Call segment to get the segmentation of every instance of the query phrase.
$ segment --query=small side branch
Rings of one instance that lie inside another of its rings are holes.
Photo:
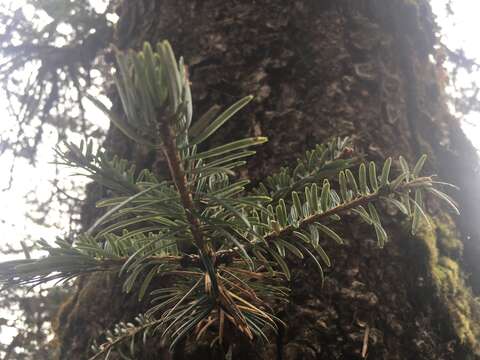
[[[320,222],[334,215],[342,213],[360,206],[366,205],[371,202],[378,200],[382,196],[390,194],[396,191],[403,191],[416,188],[431,182],[431,177],[423,177],[402,185],[394,190],[379,191],[353,200],[342,204],[322,213],[312,215],[301,221],[298,227],[295,227],[291,225],[285,227],[279,231],[267,234],[264,238],[267,242],[280,238],[290,236],[296,230],[305,228],[316,222]]]

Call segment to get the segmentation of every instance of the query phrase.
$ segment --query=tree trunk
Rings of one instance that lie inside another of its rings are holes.
[[[357,152],[379,162],[388,156],[403,155],[412,162],[425,152],[429,155],[429,170],[440,175],[441,179],[461,186],[463,191],[455,195],[464,211],[460,219],[453,219],[434,201],[429,204],[433,214],[433,228],[414,237],[396,213],[384,222],[391,239],[384,249],[378,249],[371,231],[353,220],[340,229],[348,243],[342,247],[332,244],[325,246],[333,261],[323,287],[310,262],[297,264],[293,274],[291,303],[278,314],[287,324],[268,346],[261,346],[241,341],[235,348],[233,359],[362,359],[474,359],[480,354],[480,311],[473,295],[480,290],[478,231],[473,217],[478,211],[477,158],[474,150],[461,131],[458,121],[449,116],[444,93],[444,71],[434,62],[435,26],[428,0],[303,0],[293,1],[157,0],[124,0],[119,9],[116,44],[121,49],[140,47],[144,41],[170,40],[177,55],[183,55],[188,66],[196,115],[201,114],[214,104],[227,105],[248,94],[256,96],[254,102],[214,139],[212,143],[254,135],[268,136],[270,140],[249,163],[243,174],[257,180],[290,163],[306,150],[333,136],[351,136]],[[62,308],[57,325],[61,359],[85,359],[89,342],[118,321],[132,319],[143,307],[132,298],[121,293],[114,275],[85,278],[79,281],[77,293]],[[109,150],[146,166],[162,166],[161,161],[135,147],[112,128],[107,143]],[[172,356],[178,359],[213,359],[216,355],[205,345],[188,342]],[[154,339],[134,359],[169,359],[171,355]],[[84,213],[85,225],[96,216],[91,204],[101,196],[101,189],[92,184]],[[464,273],[476,274],[465,282]]]

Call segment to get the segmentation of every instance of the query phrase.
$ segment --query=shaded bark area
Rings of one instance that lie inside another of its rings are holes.
[[[217,143],[250,135],[268,136],[270,140],[249,163],[242,175],[258,180],[295,160],[302,152],[333,136],[351,136],[359,153],[379,161],[385,157],[402,155],[413,161],[422,153],[430,154],[429,170],[440,174],[443,179],[462,186],[469,191],[475,188],[477,158],[474,150],[461,131],[458,122],[448,115],[442,84],[437,79],[438,68],[429,58],[434,52],[434,24],[428,2],[423,0],[261,1],[150,1],[126,0],[121,5],[116,44],[121,48],[139,48],[144,41],[170,40],[176,53],[184,56],[189,69],[196,113],[201,114],[214,104],[226,105],[249,93],[255,96],[254,102],[210,142]],[[477,272],[478,237],[471,215],[479,204],[466,191],[458,197],[466,214],[461,218],[460,235],[451,220],[436,203],[429,204],[437,218],[434,231],[412,238],[399,215],[385,208],[392,216],[385,224],[391,238],[385,249],[378,249],[372,233],[352,218],[339,230],[348,241],[344,248],[324,243],[333,263],[323,288],[311,262],[297,263],[291,284],[293,290],[291,304],[278,312],[287,325],[270,345],[238,344],[233,358],[272,359],[361,359],[367,352],[370,359],[455,359],[474,358],[475,341],[465,338],[463,323],[456,312],[461,305],[450,306],[449,292],[456,291],[455,296],[460,296],[455,281],[463,281],[461,273],[452,276],[444,262],[465,263],[468,271]],[[58,333],[63,359],[84,359],[89,341],[116,322],[132,318],[143,309],[132,296],[122,295],[116,279],[112,278],[100,280],[91,278],[80,283],[78,293],[60,314]],[[113,152],[147,166],[161,166],[163,161],[131,144],[116,131],[111,130],[107,146]],[[203,344],[196,346],[188,343],[172,357],[180,359],[213,359],[216,355]],[[139,359],[171,358],[155,338],[135,357]],[[84,224],[94,218],[91,204],[101,196],[101,189],[96,188],[85,208]],[[471,283],[479,290],[478,280],[472,276]],[[461,296],[474,296],[467,289]],[[448,235],[442,226],[450,223]],[[467,255],[462,259],[463,246]]]

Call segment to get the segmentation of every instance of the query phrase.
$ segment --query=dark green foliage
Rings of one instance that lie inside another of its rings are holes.
[[[124,290],[141,299],[148,295],[152,305],[131,324],[120,324],[107,335],[107,342],[95,347],[97,357],[109,355],[120,344],[130,340],[132,353],[137,342],[148,335],[158,335],[169,341],[172,348],[189,334],[198,338],[208,334],[213,344],[225,342],[225,332],[239,332],[251,339],[268,340],[268,331],[276,331],[280,321],[275,315],[274,302],[288,301],[287,279],[291,276],[290,257],[311,258],[318,267],[318,276],[323,277],[323,266],[331,266],[331,260],[321,245],[323,239],[331,239],[340,245],[344,242],[333,226],[343,215],[354,213],[373,228],[381,248],[389,238],[381,223],[381,203],[390,203],[412,219],[412,232],[416,231],[423,218],[427,219],[423,203],[424,192],[429,191],[455,206],[448,196],[433,188],[436,183],[431,177],[419,176],[426,157],[421,158],[411,172],[403,158],[396,172],[390,158],[382,164],[380,177],[375,163],[359,164],[358,171],[352,169],[355,162],[348,139],[335,139],[306,153],[292,170],[284,168],[251,191],[247,189],[250,181],[236,178],[234,169],[244,164],[244,159],[256,152],[250,149],[265,142],[267,138],[257,137],[239,140],[199,152],[197,147],[252,99],[247,97],[234,104],[218,117],[215,109],[193,124],[190,92],[182,61],[177,64],[168,42],[163,42],[153,51],[148,43],[141,52],[118,53],[116,83],[127,117],[122,121],[96,100],[91,99],[111,116],[112,121],[130,138],[163,153],[170,168],[171,180],[160,180],[148,170],[137,172],[123,160],[109,159],[100,151],[94,152],[91,145],[67,145],[67,150],[61,153],[64,164],[86,170],[89,176],[111,190],[111,196],[98,203],[107,210],[87,232],[71,244],[60,240],[55,247],[43,243],[50,256],[39,259],[8,262],[0,265],[0,278],[7,284],[38,284],[54,279],[64,280],[93,271],[114,271],[120,274]],[[154,286],[158,279],[175,279],[163,287]]]

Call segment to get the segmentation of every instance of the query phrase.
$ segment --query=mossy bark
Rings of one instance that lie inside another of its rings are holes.
[[[170,40],[177,55],[185,56],[192,84],[195,114],[201,114],[214,104],[228,105],[248,93],[255,96],[253,103],[211,141],[216,143],[249,135],[268,136],[270,140],[248,164],[242,175],[258,180],[294,160],[307,149],[333,136],[351,136],[359,153],[379,161],[387,156],[403,155],[412,161],[424,152],[429,155],[428,169],[469,191],[475,188],[477,158],[474,150],[461,131],[459,123],[448,114],[443,91],[443,70],[433,62],[436,29],[428,1],[380,0],[227,1],[223,0],[157,1],[124,0],[119,9],[116,45],[121,48],[139,48],[144,41]],[[391,240],[384,249],[378,249],[370,231],[352,219],[340,230],[347,240],[346,246],[325,245],[334,263],[323,286],[309,261],[296,264],[291,283],[293,291],[290,305],[280,310],[279,315],[287,325],[269,346],[260,346],[240,341],[234,352],[234,359],[361,359],[367,352],[370,359],[463,359],[478,353],[479,330],[472,325],[478,311],[461,269],[478,272],[478,265],[473,259],[479,252],[475,244],[478,234],[469,215],[444,224],[445,215],[436,202],[429,206],[437,218],[436,233],[412,238],[397,213],[385,221]],[[122,294],[114,277],[106,279],[88,278],[80,282],[78,292],[60,314],[58,330],[62,359],[85,359],[89,342],[117,321],[131,319],[143,309],[134,297]],[[169,355],[156,339],[136,354],[136,359],[215,359],[215,353],[204,345],[195,346],[188,342],[174,355]],[[113,128],[106,143],[109,150],[145,166],[162,168],[162,161],[130,143]],[[95,216],[91,204],[101,196],[101,189],[92,185],[84,216],[85,225]],[[476,210],[480,202],[462,192],[458,198],[466,213]],[[478,276],[471,279],[475,291],[480,290]]]

